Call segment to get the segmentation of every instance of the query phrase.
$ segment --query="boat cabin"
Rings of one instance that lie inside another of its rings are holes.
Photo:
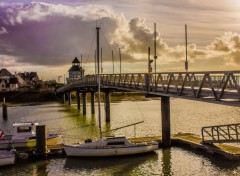
[[[107,147],[108,146],[122,145],[126,145],[130,144],[128,140],[127,141],[126,137],[107,137],[106,140]]]
[[[37,127],[38,123],[27,122],[24,122],[22,123],[14,123],[13,126],[13,138],[16,137],[32,136],[36,134],[36,125]]]

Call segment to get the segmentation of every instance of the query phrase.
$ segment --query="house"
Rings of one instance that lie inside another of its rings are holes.
[[[5,80],[0,78],[0,92],[5,91],[6,91],[6,81]]]
[[[6,68],[2,68],[0,71],[0,78],[5,79],[7,79],[13,76]]]
[[[37,73],[35,72],[20,72],[16,74],[16,76],[19,82],[19,86],[22,87],[31,87],[33,86],[41,83],[42,85],[42,81],[39,78]]]
[[[14,91],[18,90],[18,81],[17,77],[16,77],[9,72],[6,68],[2,68],[0,71],[0,91]]]
[[[4,79],[0,79],[0,91],[17,91],[18,89],[18,82],[17,78],[13,76],[13,77],[7,79],[7,78]]]
[[[78,79],[84,76],[84,72],[85,70],[80,66],[80,62],[76,56],[72,62],[72,66],[69,70],[68,73],[69,71],[69,77],[67,81],[68,82],[75,79]]]
[[[18,85],[18,79],[14,76],[8,79],[9,81],[7,84],[7,89],[10,91],[14,91],[18,90],[19,86]]]

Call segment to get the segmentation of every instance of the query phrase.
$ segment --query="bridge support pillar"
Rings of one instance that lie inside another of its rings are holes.
[[[82,94],[82,98],[83,104],[82,102],[83,106],[83,113],[85,116],[86,112],[86,92],[83,92]]]
[[[95,101],[95,96],[94,98],[95,94],[94,92],[91,92],[91,113],[94,114],[95,112],[95,103],[94,105]]]
[[[68,96],[68,104],[70,107],[71,103],[71,91],[69,91]]]
[[[163,146],[169,147],[171,145],[170,126],[170,97],[162,96],[161,99],[161,105],[162,121],[162,142]]]
[[[110,90],[106,90],[105,93],[105,110],[106,118],[106,122],[110,122]]]
[[[77,89],[76,93],[77,101],[77,109],[80,110],[80,93]]]

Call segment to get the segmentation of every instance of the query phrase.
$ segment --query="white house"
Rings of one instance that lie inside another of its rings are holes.
[[[4,79],[0,79],[0,91],[5,91],[6,89],[6,83]]]

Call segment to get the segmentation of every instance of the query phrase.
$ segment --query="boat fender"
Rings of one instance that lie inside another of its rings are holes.
[[[3,138],[4,134],[4,132],[2,131],[0,131],[0,139]]]

